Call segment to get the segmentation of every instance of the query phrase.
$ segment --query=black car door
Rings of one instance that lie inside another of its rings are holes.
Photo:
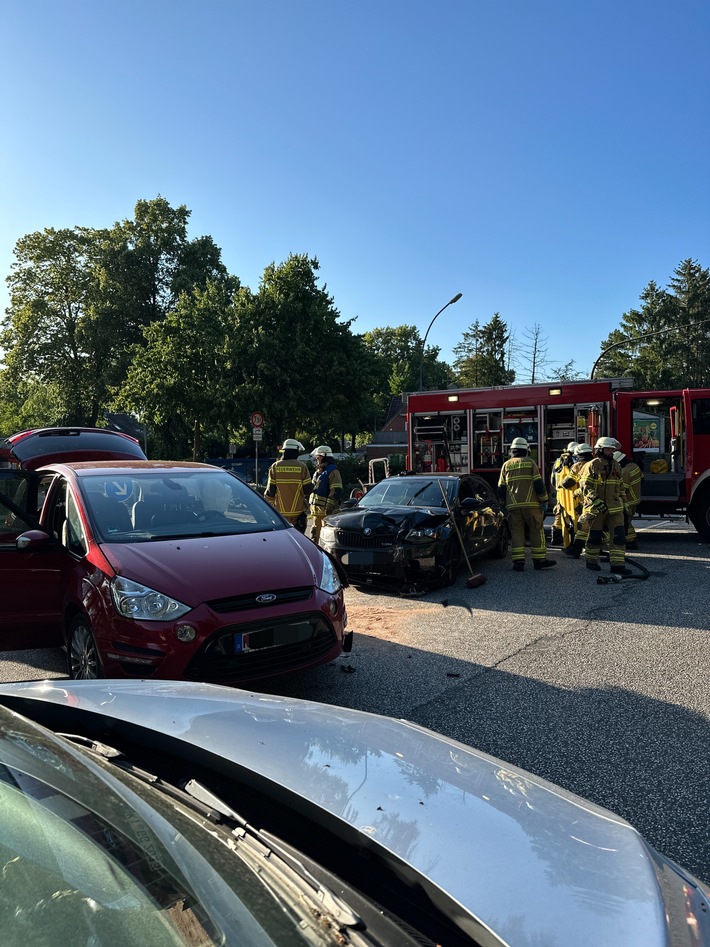
[[[38,489],[40,480],[36,474],[24,471],[0,469],[0,651],[52,646],[61,643],[61,622],[62,574],[66,553],[58,542],[51,539],[35,548],[18,549],[17,538],[31,530],[39,530],[39,512],[42,502]]]

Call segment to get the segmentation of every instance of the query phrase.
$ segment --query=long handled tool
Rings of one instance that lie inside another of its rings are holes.
[[[452,525],[456,534],[467,566],[470,573],[470,577],[466,582],[466,587],[473,588],[483,585],[486,581],[486,577],[481,574],[474,573],[462,536],[452,510],[449,504],[442,481],[438,480],[444,502],[450,517]]]

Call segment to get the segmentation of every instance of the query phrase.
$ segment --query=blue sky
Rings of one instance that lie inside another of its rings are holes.
[[[188,236],[212,235],[229,270],[255,290],[265,266],[298,251],[319,257],[322,278],[344,318],[356,317],[355,331],[406,323],[425,331],[433,315],[458,291],[464,296],[437,319],[428,338],[447,360],[469,325],[499,312],[522,346],[534,324],[543,327],[551,365],[575,360],[577,370],[588,373],[604,340],[652,278],[665,287],[679,261],[689,257],[710,267],[710,5],[705,1],[507,0],[249,0],[1,0],[0,117],[0,305],[7,306],[6,278],[18,237],[46,227],[105,226],[132,216],[136,200],[162,196],[193,211]]]

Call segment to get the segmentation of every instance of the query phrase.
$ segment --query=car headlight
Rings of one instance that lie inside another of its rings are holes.
[[[323,565],[322,575],[319,585],[320,589],[330,594],[334,594],[339,591],[341,587],[341,583],[336,571],[329,557],[322,553]]]
[[[319,541],[332,546],[335,542],[335,530],[333,527],[324,525],[321,529],[319,537]]]
[[[141,584],[117,575],[111,582],[111,591],[115,607],[121,616],[135,620],[146,621],[171,621],[184,615],[191,610],[189,606]]]
[[[439,539],[442,533],[440,528],[419,528],[408,531],[405,537],[405,541],[414,542],[430,542]]]

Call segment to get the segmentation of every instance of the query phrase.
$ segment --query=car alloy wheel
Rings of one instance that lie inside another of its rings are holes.
[[[73,679],[97,679],[102,677],[100,661],[94,637],[88,622],[84,617],[78,617],[71,623],[67,651],[69,676]]]

